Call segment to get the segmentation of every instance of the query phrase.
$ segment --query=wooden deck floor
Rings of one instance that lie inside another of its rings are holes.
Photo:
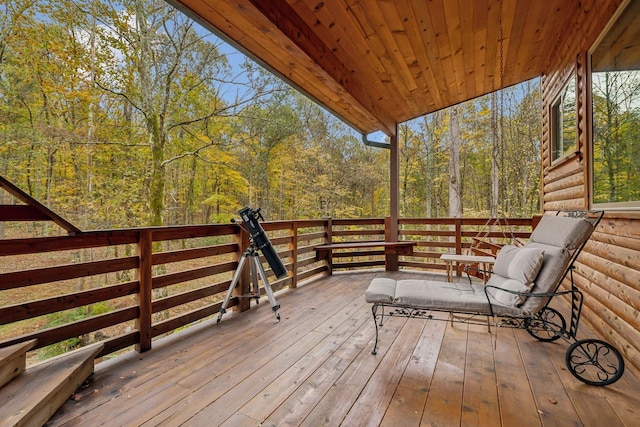
[[[145,354],[131,353],[99,364],[89,384],[62,407],[47,425],[52,426],[182,426],[360,426],[581,426],[640,426],[640,382],[628,371],[619,382],[607,387],[587,386],[571,376],[563,364],[567,343],[541,343],[522,330],[480,327],[429,320],[391,318],[381,330],[378,355],[370,354],[375,330],[369,305],[364,302],[363,292],[373,277],[387,272],[333,275],[277,296],[282,319],[278,324],[267,302],[240,315],[229,315],[218,325],[214,319],[154,343],[154,348]]]

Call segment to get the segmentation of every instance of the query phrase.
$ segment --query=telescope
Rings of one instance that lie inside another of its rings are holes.
[[[219,322],[226,311],[234,290],[238,284],[241,272],[246,261],[250,260],[250,266],[251,286],[252,292],[241,297],[255,298],[257,303],[259,303],[260,293],[257,275],[259,275],[264,285],[264,289],[269,301],[278,321],[281,319],[278,311],[280,307],[276,300],[267,278],[265,271],[260,260],[258,251],[261,251],[275,275],[278,279],[284,277],[289,273],[281,261],[259,222],[259,220],[264,221],[259,208],[255,210],[249,207],[245,207],[239,211],[245,226],[240,228],[246,228],[250,234],[250,245],[241,258],[224,300],[221,306],[218,317],[217,322]],[[233,224],[237,221],[232,220]]]
[[[259,208],[255,210],[247,206],[240,210],[239,213],[250,234],[252,241],[256,248],[261,251],[270,267],[277,278],[280,279],[288,274],[287,270],[281,261],[259,222],[259,220],[264,221]]]

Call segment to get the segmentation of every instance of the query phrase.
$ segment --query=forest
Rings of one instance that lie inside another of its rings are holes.
[[[338,218],[381,217],[389,214],[389,151],[365,145],[356,131],[161,0],[0,0],[0,174],[81,229],[90,230],[141,226],[229,222],[244,205],[261,206],[267,220],[331,217]],[[540,212],[540,92],[538,79],[400,124],[400,217],[446,217],[457,211],[464,216],[506,215],[527,217]],[[12,202],[9,196],[0,191],[0,204]]]

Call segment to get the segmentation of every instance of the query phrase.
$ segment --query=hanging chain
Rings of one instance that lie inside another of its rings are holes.
[[[502,149],[504,146],[503,137],[504,139],[504,63],[503,40],[503,30],[502,19],[500,19],[499,27],[499,31],[500,67],[500,88],[499,86],[500,94],[499,118],[500,122],[499,145]]]
[[[500,89],[504,88],[503,87],[504,79],[503,48],[503,31],[502,20],[500,20],[499,27],[499,45],[500,53],[499,51],[500,68],[499,73],[500,71]]]
[[[500,149],[500,153],[504,153],[504,50],[503,48],[504,40],[502,19],[500,18],[499,27],[499,45],[500,53],[499,51],[500,71],[500,94],[499,117],[500,122],[498,142]],[[511,236],[511,243],[513,244],[515,240],[515,236],[512,229],[505,216],[503,217],[504,223]],[[504,226],[502,230],[504,240],[508,240],[506,234]]]

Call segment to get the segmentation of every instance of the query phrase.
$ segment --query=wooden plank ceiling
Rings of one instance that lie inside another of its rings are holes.
[[[598,1],[564,0],[380,0],[167,0],[172,4],[194,17],[245,53],[313,98],[363,134],[381,130],[391,136],[397,124],[538,76],[548,71],[549,63],[565,31],[575,22],[578,14],[592,12],[586,4],[592,5]]]

